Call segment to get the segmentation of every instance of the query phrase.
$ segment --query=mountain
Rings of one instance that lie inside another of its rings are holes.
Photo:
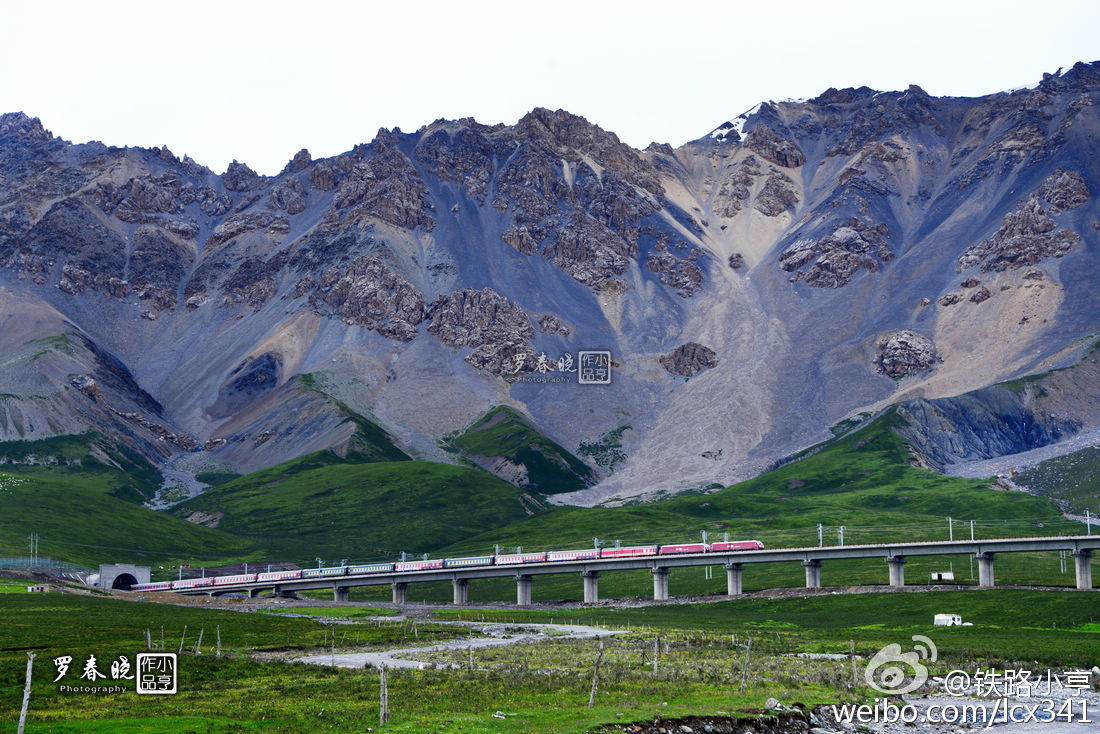
[[[536,109],[511,126],[439,120],[413,133],[385,129],[347,153],[316,161],[303,149],[275,176],[262,176],[235,160],[221,176],[168,150],[67,143],[21,112],[0,115],[0,439],[32,439],[93,431],[174,472],[251,471],[329,447],[381,460],[473,461],[530,490],[537,483],[508,446],[493,456],[455,451],[448,439],[474,431],[501,405],[572,485],[556,501],[583,503],[732,484],[827,436],[831,425],[894,403],[949,398],[1053,366],[1100,325],[1098,163],[1100,61],[1045,75],[1035,87],[973,98],[933,98],[914,85],[902,92],[833,88],[808,101],[767,102],[678,148],[656,143],[640,152],[576,114]],[[1075,432],[1095,426],[1095,382],[1059,416]]]

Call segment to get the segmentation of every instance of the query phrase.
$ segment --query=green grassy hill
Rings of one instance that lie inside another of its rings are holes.
[[[288,560],[310,565],[318,555],[327,561],[393,558],[401,551],[438,557],[489,553],[496,544],[530,550],[592,546],[593,538],[630,544],[694,540],[705,530],[711,538],[758,538],[770,547],[817,544],[817,523],[824,524],[824,542],[834,544],[843,525],[847,544],[906,539],[947,539],[950,516],[956,538],[967,537],[974,519],[976,537],[1081,533],[1081,525],[1062,519],[1056,505],[1046,498],[994,490],[988,481],[949,477],[912,465],[908,447],[891,428],[900,419],[890,411],[811,454],[757,478],[717,491],[622,507],[546,507],[536,498],[480,469],[414,461],[358,463],[325,451],[229,481],[166,513],[157,513],[111,494],[136,481],[130,471],[90,461],[63,466],[11,467],[0,491],[0,553],[22,555],[26,536],[35,531],[42,536],[41,554],[89,565],[103,561],[176,559],[213,566],[218,561]],[[1055,554],[1027,559],[1009,555],[997,565],[1022,583],[1065,583]],[[883,583],[886,570],[879,562],[829,564],[824,573],[824,583]],[[672,593],[716,593],[725,587],[720,570],[712,580],[701,569],[678,572]],[[753,570],[745,588],[799,584],[799,568],[781,564]],[[608,577],[606,596],[647,594],[647,575],[614,574]],[[580,594],[575,578],[537,583],[535,598],[571,598]],[[906,570],[914,581],[949,563],[968,564],[968,558],[915,560]],[[479,584],[470,597],[509,598],[514,592],[506,582]],[[423,598],[449,595],[442,587]]]
[[[66,473],[80,478],[79,483],[121,499],[141,503],[153,497],[163,482],[162,474],[138,453],[95,432],[88,432],[83,434],[67,435],[35,440],[0,441],[0,466],[5,471],[17,474],[36,474],[47,468],[57,470],[60,476]]]
[[[835,439],[816,453],[748,481],[708,494],[685,495],[648,504],[593,508],[559,507],[509,526],[483,534],[448,549],[454,552],[482,550],[494,543],[531,548],[591,547],[593,537],[630,544],[692,540],[706,530],[712,540],[727,532],[733,538],[755,537],[772,546],[817,545],[817,523],[829,527],[826,543],[834,543],[843,524],[846,544],[882,542],[889,539],[948,539],[948,516],[963,523],[975,519],[978,532],[988,536],[1043,534],[1071,528],[1050,499],[992,489],[989,481],[951,477],[911,465],[908,447],[891,429],[900,419],[891,411],[862,428]],[[959,538],[964,531],[961,524],[954,530]]]
[[[111,495],[113,481],[109,472],[90,473],[48,467],[16,472],[5,466],[0,473],[0,556],[28,556],[27,538],[32,532],[40,536],[38,555],[94,568],[100,563],[127,562],[148,565],[173,565],[181,559],[210,562],[225,558],[246,559],[264,557],[251,541],[221,531],[199,526]]]
[[[437,463],[405,461],[349,464],[324,451],[230,481],[176,507],[172,514],[185,518],[199,511],[209,516],[218,515],[218,528],[286,554],[303,545],[324,558],[364,560],[391,556],[403,550],[416,553],[434,551],[491,528],[514,523],[542,506],[533,497],[481,470]]]
[[[139,504],[153,495],[163,482],[160,472],[134,452],[94,432],[30,441],[0,442],[0,556],[28,556],[27,537],[33,533],[40,537],[38,555],[92,567],[107,561],[167,565],[180,558],[213,560],[226,557],[250,557],[256,550],[252,542],[152,511]]]
[[[593,470],[566,449],[542,434],[523,416],[509,406],[496,406],[462,433],[449,442],[449,446],[487,469],[502,459],[521,469],[524,478],[513,483],[543,494],[550,494],[579,490],[594,483],[597,478]]]

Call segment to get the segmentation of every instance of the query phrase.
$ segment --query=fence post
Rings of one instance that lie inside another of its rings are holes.
[[[750,635],[746,648],[746,653],[745,662],[740,689],[740,694],[744,695],[746,687],[749,666],[753,639]]]
[[[32,669],[35,652],[28,652],[28,657],[26,675],[26,680],[20,716],[18,724],[18,734],[23,734],[31,690],[32,682]]]
[[[389,723],[388,692],[387,672],[384,664],[380,664],[380,725],[385,725]]]
[[[590,697],[588,704],[589,709],[593,708],[598,687],[600,666],[604,652],[604,642],[602,638],[600,640],[600,645],[599,654],[595,663],[592,683]]]

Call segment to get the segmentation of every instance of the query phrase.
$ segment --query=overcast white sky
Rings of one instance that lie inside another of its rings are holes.
[[[373,3],[314,0],[251,2],[52,2],[5,3],[0,31],[0,111],[22,110],[41,119],[55,134],[76,142],[95,139],[116,145],[167,146],[221,172],[233,157],[264,173],[276,173],[299,148],[308,147],[315,157],[334,155],[373,138],[379,126],[414,130],[436,119],[472,116],[485,123],[512,123],[533,107],[568,108],[641,148],[653,140],[677,144],[700,136],[763,99],[815,96],[826,88],[864,85],[889,91],[916,83],[933,95],[978,95],[1031,83],[1060,66],[1100,59],[1100,3],[1093,1],[910,2],[737,2],[553,0],[537,3],[466,0]]]

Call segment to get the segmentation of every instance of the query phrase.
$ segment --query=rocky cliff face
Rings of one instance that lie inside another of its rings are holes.
[[[235,161],[222,176],[168,150],[69,144],[21,112],[0,116],[0,285],[5,311],[32,325],[0,343],[0,438],[36,437],[94,425],[162,462],[255,468],[244,448],[265,434],[263,460],[274,462],[346,437],[300,425],[299,375],[322,381],[337,400],[379,421],[411,456],[447,460],[439,441],[502,402],[520,409],[546,434],[570,450],[617,436],[626,459],[576,502],[730,482],[823,435],[827,426],[849,413],[902,398],[954,396],[1033,369],[1100,323],[1096,268],[1100,247],[1095,140],[1100,128],[1100,65],[1078,64],[1024,90],[970,99],[931,97],[915,86],[901,92],[832,88],[813,100],[764,104],[684,146],[654,145],[641,152],[575,114],[537,108],[513,126],[439,120],[411,134],[389,129],[340,156],[316,160],[303,149],[274,177]],[[611,351],[611,384],[582,386],[582,351]],[[29,381],[26,360],[41,338],[79,342],[85,352],[48,349],[50,366]],[[130,382],[105,383],[105,374],[128,374]]]

